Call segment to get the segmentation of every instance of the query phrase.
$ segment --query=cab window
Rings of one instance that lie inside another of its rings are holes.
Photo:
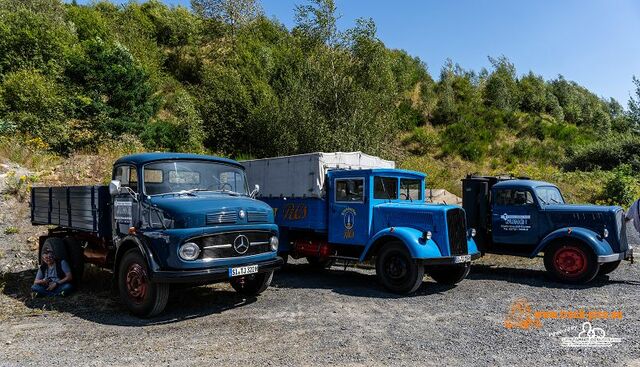
[[[378,177],[374,177],[374,199],[387,199],[396,200],[398,197],[398,178]]]
[[[122,187],[127,187],[131,188],[134,192],[138,192],[138,180],[137,171],[134,166],[125,165],[123,166],[118,166],[114,175],[114,179],[120,181]]]
[[[415,200],[422,201],[421,179],[400,179],[400,199],[405,200],[411,200],[411,201]]]
[[[362,202],[364,195],[364,179],[337,179],[335,182],[335,202]]]
[[[501,190],[497,190],[496,195],[496,205],[505,206],[518,206],[533,205],[534,203],[533,197],[530,191],[523,189],[503,189]]]

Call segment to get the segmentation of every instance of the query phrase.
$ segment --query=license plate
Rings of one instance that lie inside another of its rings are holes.
[[[463,255],[459,256],[455,256],[454,259],[454,263],[459,263],[470,262],[471,260],[471,255]]]
[[[242,276],[244,275],[253,274],[258,272],[258,265],[252,265],[248,266],[232,268],[229,268],[229,277]]]

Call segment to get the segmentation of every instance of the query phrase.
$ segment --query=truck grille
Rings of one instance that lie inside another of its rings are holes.
[[[247,256],[265,253],[271,251],[269,242],[272,235],[271,232],[257,231],[251,232],[230,232],[212,235],[199,238],[196,242],[200,245],[202,251],[200,259],[211,259]],[[246,252],[241,254],[236,251],[233,244],[236,238],[241,235],[246,236],[250,244]]]
[[[268,220],[268,216],[266,212],[256,211],[248,211],[247,214],[247,221],[251,223],[266,223]]]
[[[616,226],[619,244],[620,244],[620,252],[628,250],[628,241],[626,229],[627,225],[626,224],[624,213],[621,209],[616,214]]]
[[[234,211],[220,211],[206,214],[206,222],[205,220],[206,225],[210,225],[230,223],[236,223],[237,219],[237,213]]]
[[[456,209],[452,209],[447,212],[447,222],[449,242],[451,255],[464,255],[468,254],[467,241],[466,224],[464,211],[458,208]]]

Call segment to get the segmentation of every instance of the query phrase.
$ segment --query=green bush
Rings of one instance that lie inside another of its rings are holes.
[[[638,193],[637,189],[638,181],[634,176],[631,166],[624,164],[615,169],[613,177],[607,181],[600,195],[598,202],[613,205],[628,207],[636,200]]]
[[[565,170],[584,170],[589,171],[598,168],[606,170],[610,170],[614,169],[622,164],[628,164],[633,171],[637,173],[640,172],[640,136],[628,134],[624,135],[612,134],[603,137],[597,141],[586,144],[576,149],[564,163]]]

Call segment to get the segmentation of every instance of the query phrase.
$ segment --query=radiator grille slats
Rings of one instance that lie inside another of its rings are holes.
[[[222,224],[237,223],[237,213],[234,211],[221,211],[219,212],[215,212],[206,214],[206,224],[209,225]]]
[[[451,256],[460,255],[464,255],[468,254],[465,215],[463,209],[452,209],[447,212],[447,223]]]

